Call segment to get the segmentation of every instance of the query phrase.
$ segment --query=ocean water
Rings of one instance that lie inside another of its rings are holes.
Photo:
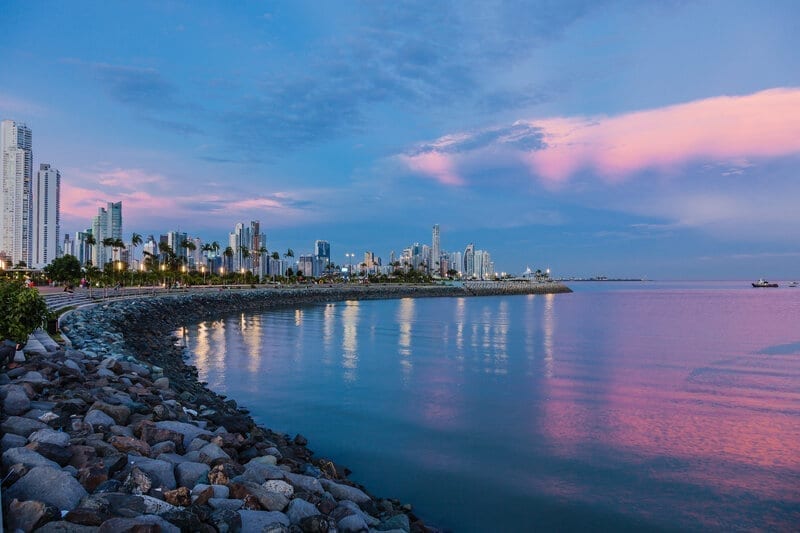
[[[181,331],[202,380],[250,409],[255,420],[275,430],[306,435],[316,455],[331,458],[353,470],[351,477],[379,496],[396,497],[410,504],[430,524],[453,531],[610,530],[798,530],[800,526],[800,288],[752,289],[748,282],[622,283],[575,282],[573,294],[529,296],[352,301],[227,317],[217,321],[186,325]]]

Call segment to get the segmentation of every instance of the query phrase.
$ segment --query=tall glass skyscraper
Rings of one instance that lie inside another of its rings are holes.
[[[105,247],[102,243],[105,238],[122,239],[122,201],[114,203],[108,203],[106,208],[98,208],[98,214],[93,218],[92,233],[96,243],[92,247],[92,262],[95,267],[102,269],[106,264],[114,259],[112,256],[113,251],[113,247]]]

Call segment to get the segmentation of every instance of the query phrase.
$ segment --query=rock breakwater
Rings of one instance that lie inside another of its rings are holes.
[[[306,532],[345,531],[432,531],[407,506],[396,500],[372,497],[366,490],[347,479],[348,470],[328,459],[315,457],[304,436],[280,434],[258,426],[236,402],[206,389],[197,379],[196,369],[183,363],[183,352],[170,334],[177,326],[231,313],[340,300],[465,295],[462,287],[432,286],[392,286],[208,291],[116,301],[80,309],[65,316],[60,327],[72,346],[30,357],[23,364],[12,364],[0,378],[4,523],[7,531],[80,532],[175,531],[231,532],[235,531]]]

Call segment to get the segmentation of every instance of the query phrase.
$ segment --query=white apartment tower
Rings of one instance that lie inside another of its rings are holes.
[[[0,125],[0,253],[5,253],[15,265],[21,261],[30,266],[32,245],[31,235],[32,215],[31,187],[32,171],[32,132],[25,124],[5,119]]]
[[[43,268],[59,256],[60,228],[60,172],[47,164],[40,164],[40,168],[34,181],[33,192],[33,252],[32,267],[37,268]]]

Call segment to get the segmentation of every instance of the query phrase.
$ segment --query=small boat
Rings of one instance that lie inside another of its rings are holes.
[[[789,283],[789,287],[796,287],[798,286],[798,282],[797,281],[793,281]]]
[[[771,283],[764,279],[760,279],[756,282],[752,282],[752,286],[756,288],[777,288],[779,285],[776,283]]]

